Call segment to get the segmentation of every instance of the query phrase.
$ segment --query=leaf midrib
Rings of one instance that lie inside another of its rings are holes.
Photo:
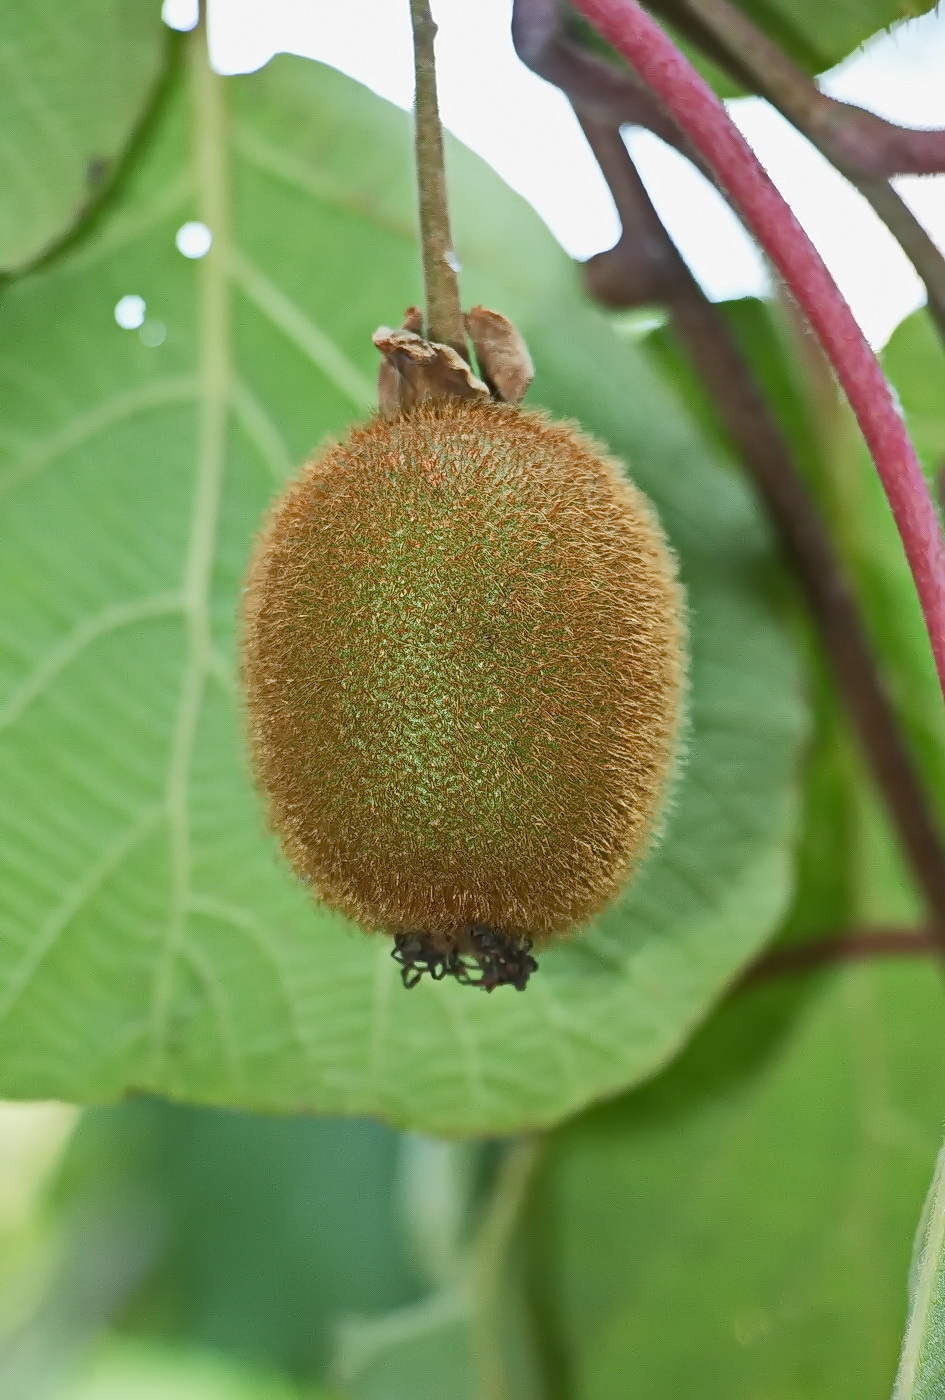
[[[226,103],[222,80],[210,66],[203,22],[191,35],[188,45],[189,91],[193,116],[195,177],[199,217],[212,232],[213,244],[199,266],[198,377],[200,386],[193,519],[182,584],[187,637],[187,654],[169,760],[165,796],[170,862],[170,902],[164,945],[155,973],[151,1020],[151,1074],[157,1078],[163,1069],[175,971],[184,950],[192,871],[189,793],[192,763],[207,679],[213,669],[210,598],[226,452],[232,373],[230,354],[230,202]]]

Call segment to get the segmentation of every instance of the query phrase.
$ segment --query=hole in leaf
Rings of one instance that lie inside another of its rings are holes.
[[[205,256],[212,244],[212,233],[206,224],[198,221],[191,221],[182,225],[177,232],[175,239],[177,249],[185,257],[191,259],[199,259]]]
[[[176,30],[187,31],[194,29],[198,21],[199,13],[199,5],[198,0],[163,0],[162,11],[162,18],[165,24]]]
[[[114,312],[115,320],[122,329],[137,329],[143,325],[146,312],[146,303],[140,295],[125,295],[115,305]]]

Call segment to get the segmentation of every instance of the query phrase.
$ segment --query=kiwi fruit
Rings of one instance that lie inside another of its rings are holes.
[[[568,425],[504,404],[439,397],[390,418],[376,416],[312,458],[274,507],[256,547],[246,588],[243,621],[243,667],[252,758],[273,826],[295,871],[322,899],[364,927],[405,938],[420,930],[433,948],[458,948],[471,929],[500,930],[525,948],[583,924],[615,895],[645,852],[658,822],[676,747],[683,683],[683,606],[673,557],[647,500],[597,444]]]

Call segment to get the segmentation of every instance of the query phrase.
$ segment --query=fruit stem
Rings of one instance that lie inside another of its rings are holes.
[[[653,91],[712,169],[781,275],[820,340],[853,409],[880,476],[907,554],[925,620],[941,687],[945,693],[945,548],[937,515],[913,447],[884,376],[856,320],[811,241],[709,86],[661,29],[634,0],[573,0],[574,7],[599,30]]]
[[[415,141],[419,218],[425,293],[426,334],[428,339],[449,345],[468,360],[457,276],[457,265],[452,246],[446,188],[442,131],[438,106],[434,46],[437,28],[430,11],[429,0],[410,0],[415,66]]]

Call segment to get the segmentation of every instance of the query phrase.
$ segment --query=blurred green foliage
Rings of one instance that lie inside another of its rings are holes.
[[[418,1299],[425,1279],[410,1256],[410,1243],[401,1224],[396,1185],[400,1138],[384,1125],[364,1121],[254,1117],[229,1111],[186,1109],[155,1101],[140,1101],[124,1107],[88,1113],[71,1146],[60,1187],[67,1199],[107,1215],[114,1199],[134,1195],[144,1218],[156,1222],[157,1242],[147,1288],[136,1295],[135,1320],[150,1331],[276,1363],[300,1375],[323,1370],[329,1360],[335,1326],[349,1313],[378,1313]]]

